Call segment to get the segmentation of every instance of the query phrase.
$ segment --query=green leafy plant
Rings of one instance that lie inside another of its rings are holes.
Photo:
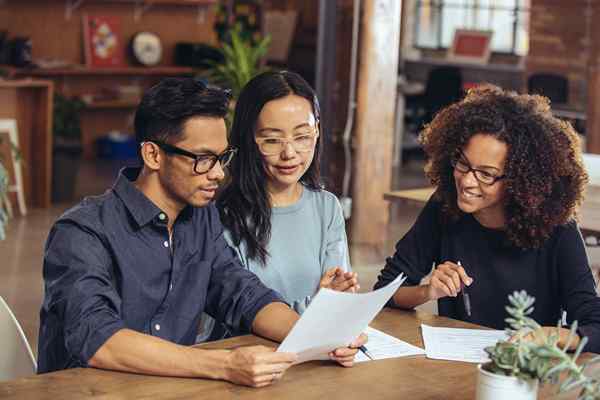
[[[78,98],[69,98],[61,94],[57,93],[54,98],[53,123],[53,133],[56,138],[69,141],[79,141],[81,137],[81,131],[80,116],[81,112],[85,107],[85,103]]]
[[[566,351],[575,338],[577,327],[577,321],[573,322],[567,342],[563,348],[558,345],[559,337],[558,332],[547,335],[541,330],[541,326],[529,316],[533,311],[534,298],[530,296],[523,290],[509,295],[510,306],[505,307],[510,317],[505,320],[509,325],[506,332],[512,339],[508,341],[500,341],[495,345],[485,349],[492,361],[482,367],[488,371],[502,375],[513,376],[526,380],[537,380],[541,383],[549,382],[555,384],[559,383],[559,378],[564,377],[558,391],[562,392],[581,387],[578,399],[588,400],[600,399],[600,380],[595,377],[587,377],[584,371],[590,365],[600,361],[599,355],[580,365],[576,363],[588,339],[583,337],[572,355]],[[535,332],[535,342],[527,337]]]
[[[270,37],[267,36],[254,42],[252,39],[244,35],[239,24],[236,24],[230,32],[230,43],[224,42],[221,48],[224,58],[223,62],[217,63],[213,63],[208,75],[209,80],[218,85],[231,89],[233,98],[237,99],[242,89],[246,84],[252,78],[265,70],[261,65],[261,60],[267,52],[270,44]]]

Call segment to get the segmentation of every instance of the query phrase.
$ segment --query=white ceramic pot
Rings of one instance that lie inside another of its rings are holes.
[[[478,373],[476,393],[476,400],[536,400],[538,391],[538,380],[525,381],[514,377],[505,376],[492,373],[483,369],[481,363],[478,367]]]

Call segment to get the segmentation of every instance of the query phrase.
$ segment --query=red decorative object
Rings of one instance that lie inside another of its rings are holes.
[[[463,62],[467,62],[483,64],[487,63],[489,59],[491,51],[491,41],[493,32],[489,31],[458,29],[455,32],[453,43],[448,53],[447,58],[454,61]]]
[[[124,65],[124,59],[125,53],[122,39],[120,36],[120,22],[118,18],[113,16],[93,16],[83,15],[83,27],[85,63],[88,67],[119,67]]]

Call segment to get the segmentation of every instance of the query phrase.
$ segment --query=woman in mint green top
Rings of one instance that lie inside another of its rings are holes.
[[[267,262],[264,266],[260,260],[250,258],[247,243],[243,242],[236,246],[229,230],[225,232],[225,237],[231,246],[235,248],[243,265],[258,276],[266,285],[278,291],[298,313],[302,313],[319,287],[324,273],[334,267],[338,267],[345,271],[350,271],[350,267],[344,220],[339,202],[334,195],[324,190],[315,190],[303,187],[299,199],[291,205],[271,207],[271,238],[266,247],[268,253]]]
[[[216,201],[225,229],[225,237],[236,250],[244,266],[256,274],[264,284],[281,293],[284,299],[298,312],[302,313],[318,290],[323,287],[344,291],[355,292],[358,288],[356,273],[351,272],[343,217],[340,205],[336,197],[322,188],[320,174],[321,133],[319,127],[319,106],[314,90],[298,75],[292,72],[282,71],[263,73],[252,79],[242,91],[237,102],[229,144],[239,149],[238,155],[232,162],[230,168],[231,180]]]

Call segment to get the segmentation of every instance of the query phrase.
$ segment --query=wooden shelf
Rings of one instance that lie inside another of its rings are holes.
[[[143,0],[143,3],[147,4],[158,5],[170,5],[193,6],[200,6],[216,4],[218,0]],[[104,0],[106,1],[122,3],[135,3],[137,0]],[[86,0],[89,1],[94,1],[92,0]]]
[[[16,69],[18,68],[8,69],[16,76],[22,77],[25,76],[47,77],[56,76],[77,76],[110,75],[119,75],[124,76],[129,75],[158,76],[193,75],[196,70],[190,67],[164,66],[166,67],[133,67],[97,68],[81,66],[65,68],[31,69]]]
[[[138,107],[139,101],[136,102],[127,100],[113,100],[111,101],[95,101],[91,103],[86,103],[85,107],[90,110],[113,109],[132,109]]]
[[[77,9],[86,3],[115,3],[132,4],[134,7],[134,19],[139,20],[143,14],[153,6],[156,5],[191,6],[195,6],[201,8],[207,7],[211,5],[216,4],[218,0],[54,0],[57,1],[65,2],[65,19],[69,20]]]

